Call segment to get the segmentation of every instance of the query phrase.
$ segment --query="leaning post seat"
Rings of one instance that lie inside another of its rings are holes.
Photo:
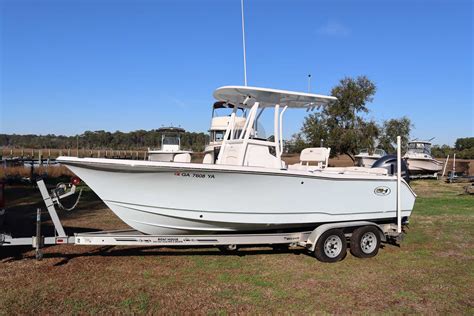
[[[307,166],[311,164],[309,163],[316,163],[320,167],[326,167],[328,164],[329,157],[331,148],[320,147],[316,147],[314,148],[307,148],[303,149],[300,155],[300,165],[305,165]]]

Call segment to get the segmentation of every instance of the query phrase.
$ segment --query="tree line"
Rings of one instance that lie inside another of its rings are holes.
[[[347,155],[354,160],[354,156],[362,149],[368,148],[370,152],[376,148],[382,148],[388,153],[394,153],[396,149],[396,137],[401,135],[403,152],[407,150],[407,145],[413,125],[410,119],[406,116],[387,120],[379,124],[366,116],[369,112],[368,103],[372,102],[377,89],[375,84],[365,76],[360,76],[355,78],[347,77],[342,79],[331,91],[331,95],[337,97],[337,101],[324,105],[316,112],[307,116],[300,131],[294,135],[286,144],[286,151],[292,153],[298,153],[306,147],[319,147],[322,142],[325,147],[331,147],[331,155]],[[149,148],[156,148],[160,146],[161,134],[158,130],[140,130],[129,132],[109,132],[101,130],[99,131],[87,131],[80,135],[68,136],[58,135],[16,135],[0,134],[0,146],[21,148],[82,149],[143,150]],[[445,157],[456,152],[458,158],[474,159],[474,137],[457,139],[454,149],[446,145],[440,146],[433,146],[433,155],[437,157]],[[184,149],[190,149],[197,152],[203,151],[209,139],[209,135],[204,133],[185,132],[181,136],[181,144]]]
[[[157,130],[140,130],[128,132],[109,132],[100,130],[98,131],[87,131],[79,135],[69,136],[49,134],[47,135],[36,135],[32,134],[28,135],[4,134],[0,134],[0,146],[12,148],[26,148],[39,149],[43,148],[58,149],[73,149],[77,148],[86,149],[136,150],[145,150],[148,148],[156,148],[160,147],[161,139],[162,134]],[[190,149],[194,151],[203,151],[205,146],[209,139],[209,135],[204,133],[188,132],[181,133],[181,147],[185,149]]]
[[[436,145],[432,147],[432,152],[433,156],[438,157],[447,157],[448,155],[452,158],[454,153],[456,153],[456,158],[467,159],[474,159],[474,137],[469,137],[465,138],[458,138],[455,143],[454,148],[447,145]]]

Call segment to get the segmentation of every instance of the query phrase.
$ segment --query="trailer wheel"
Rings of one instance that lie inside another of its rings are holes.
[[[322,234],[318,239],[315,249],[314,254],[317,259],[322,262],[336,262],[341,260],[346,257],[347,251],[347,245],[346,238],[342,230],[338,229],[330,229]]]
[[[380,246],[381,240],[379,231],[376,227],[372,226],[366,226],[356,229],[353,233],[350,242],[350,251],[353,256],[360,258],[367,258],[374,257],[378,252]]]

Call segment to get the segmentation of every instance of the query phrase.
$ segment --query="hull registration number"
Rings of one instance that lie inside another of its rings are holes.
[[[175,172],[175,176],[186,177],[196,178],[205,179],[215,179],[215,175],[213,174],[194,173],[182,172]]]

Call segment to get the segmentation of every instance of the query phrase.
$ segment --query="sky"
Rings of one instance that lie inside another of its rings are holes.
[[[127,131],[142,129],[148,130],[170,125],[180,126],[190,131],[208,131],[214,90],[225,85],[243,85],[243,65],[240,0],[163,1],[155,0],[0,0],[0,133],[74,135],[88,130]],[[435,137],[434,143],[452,145],[457,137],[474,137],[473,88],[473,5],[471,0],[329,1],[279,0],[245,0],[245,15],[248,85],[306,92],[308,88],[307,75],[312,74],[311,92],[326,94],[343,78],[367,75],[378,87],[367,117],[381,123],[387,119],[408,116],[414,125],[411,138],[427,139]],[[288,138],[299,130],[307,113],[300,109],[285,112],[284,136]]]

